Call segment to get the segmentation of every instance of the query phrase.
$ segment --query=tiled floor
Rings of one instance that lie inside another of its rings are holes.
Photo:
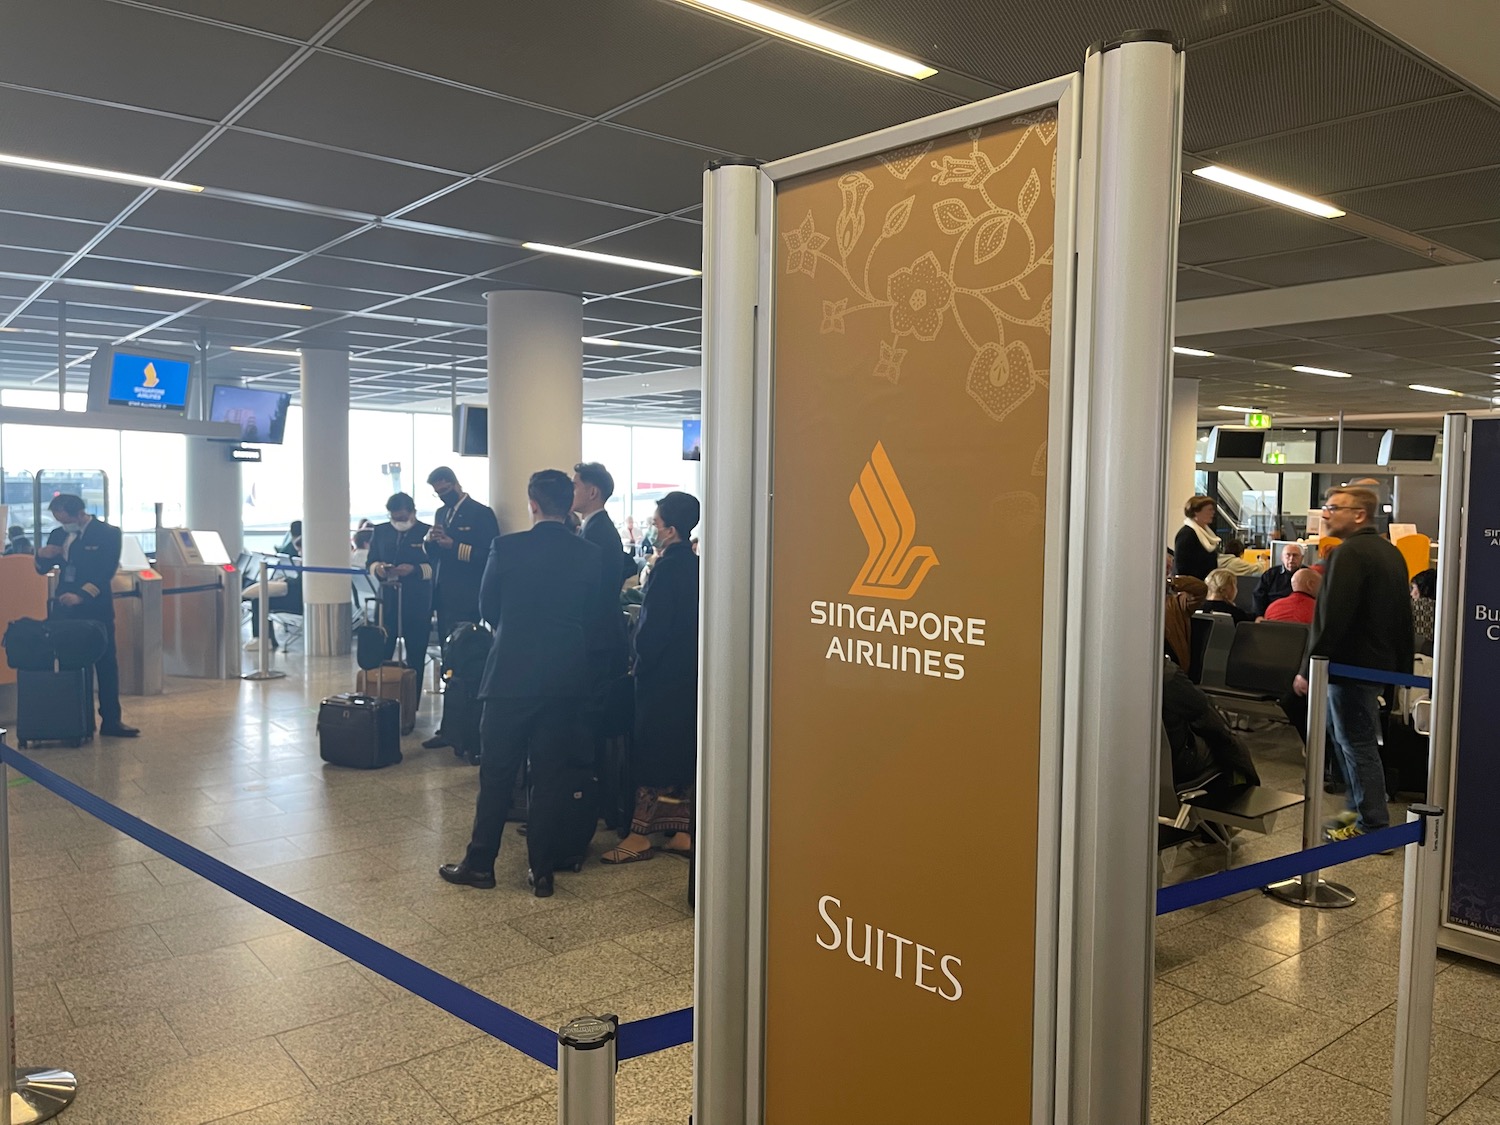
[[[71,1066],[83,1082],[69,1125],[408,1125],[449,1122],[550,1125],[556,1120],[553,1074],[13,775],[10,784],[18,1039],[22,1063]],[[35,751],[47,765],[194,845],[530,1017],[555,1026],[576,1013],[613,1011],[630,1020],[692,1003],[692,921],[686,900],[686,864],[666,855],[644,864],[560,874],[555,898],[537,901],[524,889],[524,842],[508,834],[494,892],[452,888],[435,878],[436,864],[459,856],[471,820],[476,773],[444,751],[418,748],[432,724],[431,696],[400,768],[364,773],[323,769],[312,734],[317,700],[352,681],[346,662],[282,657],[290,677],[264,684],[170,680],[167,696],[127,700],[127,718],[145,729],[141,740]],[[1388,1117],[1402,861],[1372,856],[1340,871],[1361,897],[1352,910],[1304,913],[1252,894],[1171,915],[1158,924],[1154,1125],[1366,1125]],[[1454,1125],[1500,1125],[1500,971],[1446,957],[1439,966],[1430,1117]],[[681,1125],[690,1106],[690,1047],[624,1064],[618,1081],[621,1125]],[[1249,736],[1268,783],[1298,788],[1301,750],[1283,727]],[[1292,816],[1269,838],[1249,838],[1237,851],[1241,863],[1297,849],[1300,818]],[[1172,880],[1214,871],[1220,858],[1206,851],[1184,855]]]

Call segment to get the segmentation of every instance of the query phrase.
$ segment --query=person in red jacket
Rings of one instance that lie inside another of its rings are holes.
[[[1294,622],[1310,625],[1314,619],[1317,596],[1323,581],[1322,574],[1315,568],[1304,568],[1296,571],[1292,577],[1292,593],[1286,597],[1276,600],[1269,605],[1262,620],[1269,621]]]

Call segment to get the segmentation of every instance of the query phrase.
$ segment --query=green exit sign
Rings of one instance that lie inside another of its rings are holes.
[[[1257,412],[1246,413],[1245,420],[1246,427],[1261,429],[1269,429],[1272,425],[1272,417],[1269,413]]]

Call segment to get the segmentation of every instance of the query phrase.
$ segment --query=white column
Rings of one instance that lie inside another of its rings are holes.
[[[552,467],[569,473],[581,458],[582,394],[582,300],[576,295],[542,291],[510,290],[488,293],[488,431],[490,506],[494,509],[502,534],[529,527],[526,486],[532,472]]]
[[[347,350],[304,348],[301,354],[301,403],[303,411],[303,563],[308,566],[349,568],[350,562],[349,415],[349,364]],[[347,655],[352,641],[351,580],[349,574],[307,574],[303,576],[306,651],[309,656]]]
[[[241,464],[229,458],[232,443],[191,436],[186,439],[186,525],[196,530],[209,530],[218,532],[231,559],[235,558],[243,548],[243,498]]]
[[[1184,504],[1194,493],[1195,460],[1199,401],[1199,380],[1175,378],[1170,381],[1170,412],[1168,424],[1168,459],[1165,501],[1165,529],[1166,545],[1170,545],[1180,524],[1180,515]]]

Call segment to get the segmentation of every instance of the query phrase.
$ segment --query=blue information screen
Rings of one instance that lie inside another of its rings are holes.
[[[684,419],[682,423],[683,439],[683,460],[702,461],[702,419]]]
[[[186,407],[191,369],[190,361],[120,352],[112,356],[109,384],[109,404],[181,411]]]

